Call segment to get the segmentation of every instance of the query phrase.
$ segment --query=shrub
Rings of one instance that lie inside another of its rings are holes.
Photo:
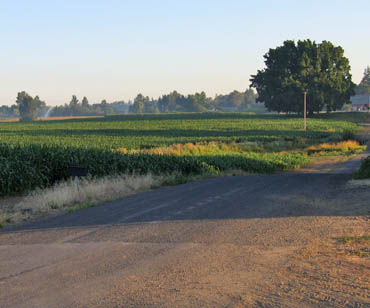
[[[355,177],[359,179],[363,179],[370,178],[370,156],[363,160],[363,161],[359,170],[355,173]]]

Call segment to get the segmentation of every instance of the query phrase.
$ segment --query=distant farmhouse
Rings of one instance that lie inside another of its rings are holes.
[[[356,95],[351,97],[352,111],[357,111],[370,110],[370,95]]]

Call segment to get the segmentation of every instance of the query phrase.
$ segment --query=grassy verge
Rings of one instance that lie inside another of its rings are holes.
[[[192,180],[191,176],[187,178],[176,174],[165,176],[155,176],[151,174],[145,175],[127,175],[111,176],[100,178],[89,178],[80,180],[78,186],[71,180],[59,183],[49,188],[36,190],[23,197],[16,203],[11,206],[1,206],[0,200],[0,225],[3,227],[10,224],[18,224],[29,220],[36,219],[44,215],[56,214],[66,212],[71,212],[94,206],[100,203],[116,200],[131,195],[170,184],[174,185],[179,183]]]
[[[131,195],[165,186],[177,185],[201,179],[209,178],[211,174],[195,175],[185,175],[177,173],[167,175],[157,176],[151,174],[143,175],[123,175],[109,176],[101,178],[86,178],[79,181],[78,186],[71,180],[58,183],[51,187],[33,191],[23,197],[15,197],[17,201],[4,207],[0,198],[0,229],[9,225],[21,224],[28,221],[35,220],[46,215],[57,215],[63,213],[69,213],[95,206],[103,203],[120,199]],[[231,176],[246,174],[241,170],[231,170],[220,174],[224,176]]]

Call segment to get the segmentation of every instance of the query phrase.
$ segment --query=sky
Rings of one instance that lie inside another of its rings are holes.
[[[369,20],[370,0],[274,0],[257,1],[243,0],[193,0],[180,1],[122,0],[0,0],[0,105],[14,104],[18,92],[25,91],[33,96],[37,95],[49,105],[59,105],[69,102],[74,93],[80,100],[85,95],[91,103],[97,103],[104,99],[112,101],[133,99],[139,93],[156,98],[173,90],[186,94],[203,91],[209,96],[228,93],[234,90],[243,91],[249,87],[250,76],[264,67],[263,56],[269,49],[279,46],[287,39],[310,39],[319,42],[327,40],[344,48],[345,56],[349,58],[354,82],[359,83],[366,66],[370,65],[370,25]]]

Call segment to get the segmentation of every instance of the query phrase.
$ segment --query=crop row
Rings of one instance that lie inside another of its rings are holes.
[[[301,119],[292,117],[272,116],[268,115],[260,116],[247,115],[242,113],[228,114],[174,114],[170,115],[114,116],[105,118],[56,121],[42,121],[31,123],[0,123],[0,143],[19,145],[37,144],[46,145],[57,145],[66,147],[105,148],[111,149],[116,148],[139,149],[163,146],[179,143],[216,141],[225,143],[236,142],[270,142],[284,139],[295,140],[302,138],[317,140],[345,130],[354,130],[357,126],[350,122],[315,119],[309,119],[307,133],[302,130],[303,124]]]
[[[38,145],[14,146],[2,144],[0,148],[0,195],[6,195],[23,193],[38,188],[47,187],[68,178],[68,167],[73,166],[80,166],[88,168],[89,177],[97,177],[116,174],[145,174],[150,173],[159,175],[176,173],[184,175],[195,175],[216,173],[220,171],[239,169],[249,172],[262,173],[269,173],[281,170],[296,168],[307,161],[306,157],[300,154],[256,153],[244,153],[228,155],[177,156],[173,155],[137,154],[124,154],[105,149],[89,148],[81,148]]]

